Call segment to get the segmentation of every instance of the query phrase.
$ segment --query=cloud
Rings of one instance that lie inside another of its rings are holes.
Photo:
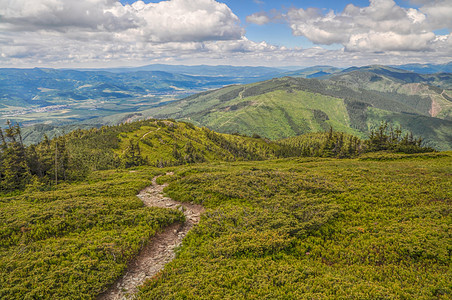
[[[280,47],[263,42],[255,42],[247,39],[237,17],[225,4],[212,0],[174,0],[146,3],[138,1],[130,5],[124,5],[115,0],[0,0],[0,66],[33,67],[37,66],[60,67],[93,67],[129,65],[141,65],[150,63],[264,65],[274,66],[330,64],[340,66],[375,64],[395,64],[409,62],[423,62],[442,63],[451,60],[452,35],[437,36],[431,33],[438,25],[430,19],[432,14],[439,18],[434,5],[425,5],[419,9],[403,9],[387,0],[373,1],[369,7],[363,8],[350,5],[341,13],[326,12],[315,9],[292,9],[282,16],[273,12],[256,14],[246,21],[255,23],[275,22],[280,22],[283,16],[292,27],[294,34],[304,35],[319,44],[342,43],[345,48],[340,50],[327,50],[317,46],[309,49]],[[434,55],[426,55],[425,51],[434,49]]]
[[[271,18],[264,12],[259,12],[261,13],[256,13],[248,16],[246,17],[246,21],[249,23],[251,23],[259,25],[264,25],[271,22]]]
[[[0,0],[0,64],[12,66],[45,64],[54,65],[123,63],[128,64],[156,59],[171,59],[171,57],[188,56],[196,52],[205,53],[211,50],[206,49],[208,42],[227,41],[241,41],[244,36],[244,30],[241,26],[238,18],[227,5],[213,0],[172,0],[146,4],[141,0],[125,6],[116,0]]]
[[[420,8],[421,12],[427,15],[429,23],[432,26],[431,29],[441,29],[448,28],[450,31],[452,27],[452,2],[449,0],[434,0],[432,1],[426,1],[425,5]]]
[[[392,50],[403,51],[425,51],[434,49],[436,37],[432,31],[440,28],[449,27],[452,22],[452,1],[431,1],[419,9],[399,7],[393,0],[370,0],[370,5],[366,7],[358,7],[352,4],[347,5],[343,12],[337,14],[331,11],[325,14],[315,8],[301,9],[291,8],[285,16],[294,35],[306,37],[314,43],[328,45],[337,43],[343,45],[347,51],[388,51]]]
[[[90,33],[91,38],[95,38],[94,33],[98,33],[100,37],[109,35],[113,38],[123,36],[142,41],[151,42],[200,41],[215,40],[241,39],[245,31],[240,27],[239,20],[226,5],[213,0],[172,0],[146,4],[140,0],[130,5],[122,5],[118,0],[31,0],[0,0],[0,29],[22,32],[55,32],[70,33],[74,36]]]
[[[23,31],[52,30],[59,31],[67,31],[76,28],[87,30],[108,31],[113,31],[124,30],[139,26],[139,21],[138,16],[129,11],[117,1],[107,0],[63,1],[65,0],[37,0],[33,1],[23,0],[0,0],[0,14],[2,26],[7,26],[8,30]]]

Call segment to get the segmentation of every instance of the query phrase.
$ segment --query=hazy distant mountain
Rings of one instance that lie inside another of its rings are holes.
[[[367,88],[369,84],[373,86],[375,82],[381,81],[381,79],[386,78],[396,83],[402,84],[419,83],[428,84],[434,87],[438,87],[442,89],[452,89],[452,73],[421,74],[409,71],[383,66],[375,65],[377,66],[355,67],[349,68],[342,71],[322,78],[336,80],[334,81],[348,82],[348,84],[359,83],[360,87]]]
[[[448,62],[450,63],[442,64],[413,64],[397,65],[392,66],[399,69],[401,69],[406,70],[422,74],[445,73],[452,73],[452,62]]]
[[[223,77],[246,78],[272,78],[286,71],[284,69],[265,67],[239,66],[235,66],[221,65],[217,66],[203,65],[196,65],[192,66],[182,65],[153,64],[139,67],[121,68],[94,69],[98,71],[105,71],[117,73],[125,73],[145,71],[161,71],[180,74],[202,76],[216,76]],[[87,71],[91,69],[83,69]]]
[[[296,70],[289,72],[284,73],[284,76],[298,77],[305,78],[317,78],[337,73],[343,70],[343,69],[330,66],[316,66],[312,67],[301,69]]]

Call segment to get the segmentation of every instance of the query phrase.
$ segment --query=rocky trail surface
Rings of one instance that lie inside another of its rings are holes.
[[[179,246],[190,229],[200,221],[200,215],[205,209],[200,205],[178,202],[163,196],[163,190],[168,184],[158,185],[156,181],[159,175],[152,180],[152,185],[144,189],[137,195],[147,207],[157,207],[178,209],[183,211],[187,221],[183,224],[177,223],[169,226],[159,233],[157,233],[141,251],[138,257],[128,266],[127,271],[124,276],[119,279],[104,293],[97,298],[100,300],[109,300],[130,299],[134,299],[134,294],[138,291],[137,287],[143,284],[146,280],[151,278],[159,272],[169,262],[175,258],[175,248]],[[172,173],[167,173],[167,175],[172,175]]]

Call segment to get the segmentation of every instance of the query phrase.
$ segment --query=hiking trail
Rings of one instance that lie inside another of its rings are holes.
[[[179,246],[186,235],[193,226],[199,222],[200,216],[205,209],[200,205],[178,202],[163,196],[163,189],[169,184],[158,185],[156,181],[159,176],[155,176],[152,181],[152,185],[144,189],[137,195],[147,207],[157,207],[178,209],[182,211],[186,218],[186,222],[173,224],[165,228],[160,232],[155,235],[141,251],[137,258],[132,261],[127,268],[125,275],[118,279],[108,290],[97,297],[98,300],[109,300],[134,299],[134,294],[138,291],[137,287],[143,284],[146,280],[151,278],[164,268],[165,265],[175,258],[175,248]],[[167,173],[167,175],[173,175],[173,173]]]

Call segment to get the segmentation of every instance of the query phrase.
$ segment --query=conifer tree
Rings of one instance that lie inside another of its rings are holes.
[[[6,125],[8,126],[5,130],[5,136],[2,132],[2,182],[1,189],[4,191],[12,191],[16,189],[22,189],[29,182],[30,176],[29,168],[28,168],[25,148],[22,142],[20,129],[19,125],[13,126],[9,120]]]

